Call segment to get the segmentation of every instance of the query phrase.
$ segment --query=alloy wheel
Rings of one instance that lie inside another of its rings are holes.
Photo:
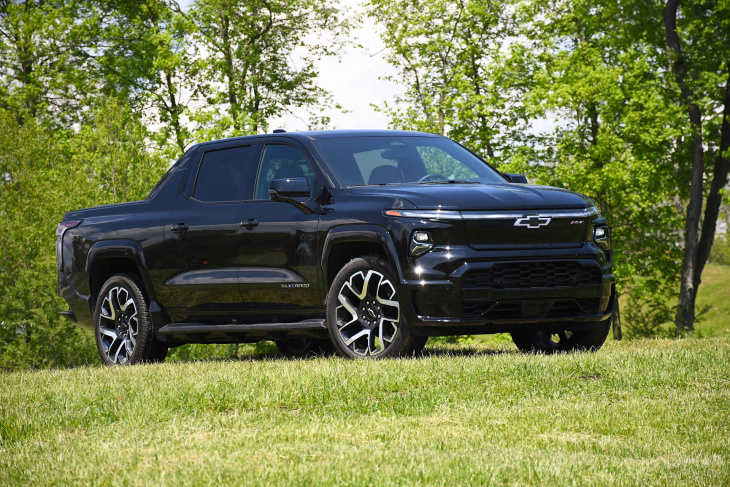
[[[345,346],[359,356],[378,356],[391,346],[398,332],[400,319],[400,307],[398,302],[394,285],[382,273],[372,270],[355,272],[342,286],[338,295],[338,304],[336,308],[336,321],[337,331]]]
[[[127,363],[131,358],[136,347],[139,330],[139,319],[137,305],[131,292],[123,287],[112,287],[102,301],[99,328],[99,332],[104,351],[110,362],[118,364]]]

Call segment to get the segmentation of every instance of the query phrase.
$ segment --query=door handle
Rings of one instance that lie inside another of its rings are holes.
[[[182,234],[189,229],[189,225],[185,223],[175,223],[177,224],[172,224],[170,228],[173,232],[177,233]]]
[[[248,219],[248,220],[240,222],[240,226],[243,227],[248,228],[246,229],[251,230],[255,227],[259,225],[259,221],[255,219]]]

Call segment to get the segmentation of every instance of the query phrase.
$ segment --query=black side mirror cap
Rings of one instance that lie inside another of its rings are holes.
[[[310,190],[308,182],[304,177],[296,177],[294,178],[285,178],[272,180],[268,191],[272,199],[304,198],[310,196]]]
[[[503,177],[504,176],[512,183],[524,184],[528,184],[528,181],[525,175],[521,174],[520,174],[503,173]]]

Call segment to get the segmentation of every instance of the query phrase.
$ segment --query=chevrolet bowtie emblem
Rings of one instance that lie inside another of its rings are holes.
[[[532,215],[521,218],[517,218],[515,222],[514,226],[519,226],[534,229],[538,228],[542,226],[547,226],[551,221],[551,217],[543,217],[536,215]]]

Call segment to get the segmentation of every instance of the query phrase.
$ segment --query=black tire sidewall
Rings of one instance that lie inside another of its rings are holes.
[[[414,337],[403,317],[401,295],[399,282],[388,263],[379,257],[373,256],[364,256],[352,260],[341,269],[333,281],[328,294],[326,310],[328,331],[336,352],[343,357],[352,358],[378,358],[397,357],[407,355],[413,350],[414,342]],[[396,298],[401,306],[400,319],[396,335],[392,343],[381,353],[375,356],[360,356],[346,346],[337,328],[336,313],[339,292],[346,281],[356,272],[374,270],[384,275],[393,285],[396,291]]]
[[[105,365],[133,365],[146,361],[151,352],[153,335],[148,301],[143,292],[141,286],[132,276],[125,274],[117,274],[108,279],[102,287],[96,299],[94,314],[94,332],[98,352]],[[122,287],[131,293],[135,302],[139,319],[139,327],[136,345],[131,357],[123,364],[118,364],[112,361],[106,356],[101,339],[101,335],[99,330],[101,310],[103,301],[109,290],[114,287]],[[163,357],[155,357],[154,360],[164,360],[165,351]]]
[[[534,352],[549,354],[562,352],[585,351],[598,351],[602,346],[607,338],[611,325],[611,318],[603,321],[599,322],[587,329],[573,330],[571,336],[567,342],[561,343],[554,347],[548,347],[539,342],[545,337],[543,335],[551,332],[533,331],[519,331],[510,333],[513,341],[520,351],[527,353],[536,353]],[[571,330],[567,326],[565,330]]]

